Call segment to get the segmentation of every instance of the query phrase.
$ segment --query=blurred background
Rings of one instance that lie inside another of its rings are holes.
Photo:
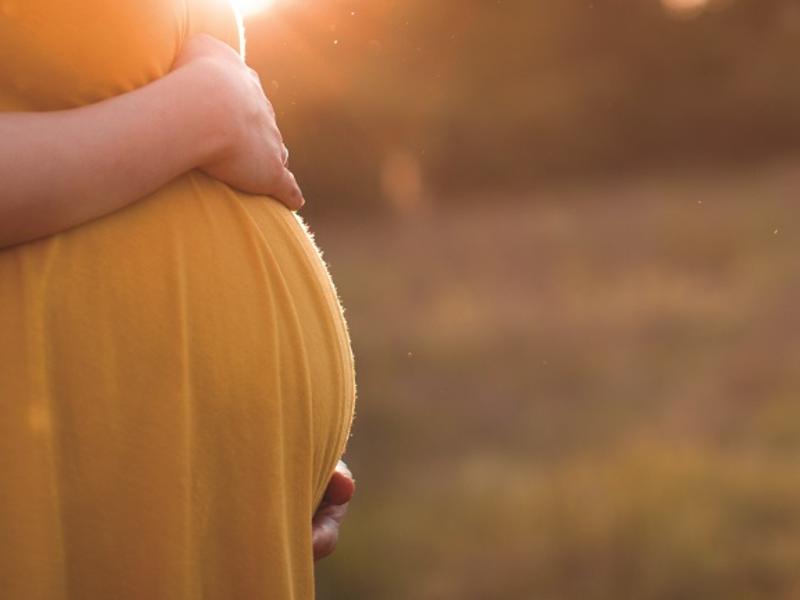
[[[292,152],[291,161],[310,202],[304,214],[323,249],[347,310],[358,366],[359,406],[348,458],[360,488],[336,555],[319,566],[320,600],[579,599],[800,599],[800,110],[800,3],[796,0],[278,0],[248,0],[248,58],[261,74]]]

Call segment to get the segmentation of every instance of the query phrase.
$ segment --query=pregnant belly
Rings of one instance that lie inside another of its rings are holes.
[[[8,523],[28,523],[15,539],[45,541],[31,553],[60,551],[64,544],[53,544],[49,510],[62,528],[72,526],[75,556],[82,555],[87,569],[107,552],[126,573],[152,567],[152,563],[179,566],[202,540],[203,569],[223,569],[231,579],[279,577],[261,566],[284,553],[310,568],[310,517],[346,441],[353,407],[353,372],[348,338],[335,292],[313,244],[293,215],[271,199],[238,195],[223,185],[194,172],[128,209],[60,235],[0,253],[0,457],[25,457],[22,462],[2,466],[3,488],[12,492],[3,507]],[[131,541],[121,556],[114,535]],[[35,510],[42,518],[30,519],[13,511]],[[225,547],[243,550],[227,558]]]

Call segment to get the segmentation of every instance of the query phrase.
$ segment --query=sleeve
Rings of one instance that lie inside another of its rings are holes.
[[[186,29],[186,3],[193,0],[127,0],[116,2],[105,0],[83,0],[76,2],[57,0],[0,0],[0,86],[18,98],[18,102],[29,110],[61,110],[92,103],[136,89],[164,75],[169,71],[182,44]]]

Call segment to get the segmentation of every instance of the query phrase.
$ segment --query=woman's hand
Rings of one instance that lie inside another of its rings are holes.
[[[188,39],[172,70],[186,69],[202,80],[207,87],[209,96],[195,99],[199,102],[211,100],[217,107],[214,123],[223,141],[220,150],[216,152],[199,168],[211,176],[241,191],[257,194],[273,196],[291,209],[299,209],[304,203],[302,194],[293,174],[286,167],[288,153],[277,125],[274,109],[264,93],[257,73],[246,65],[238,53],[225,43],[205,34],[200,34]]]
[[[314,560],[318,561],[330,555],[335,550],[338,540],[339,529],[346,515],[349,502],[355,493],[355,483],[351,473],[345,464],[340,461],[330,480],[324,497],[313,518],[312,525],[312,535]]]

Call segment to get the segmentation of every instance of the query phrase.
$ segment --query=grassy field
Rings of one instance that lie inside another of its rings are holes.
[[[313,223],[347,308],[359,368],[360,404],[348,458],[360,487],[337,554],[319,569],[320,600],[781,599],[800,596],[800,165],[786,163],[716,176],[655,177],[546,190],[515,198],[488,195],[470,199],[462,210],[432,206],[413,218]]]

